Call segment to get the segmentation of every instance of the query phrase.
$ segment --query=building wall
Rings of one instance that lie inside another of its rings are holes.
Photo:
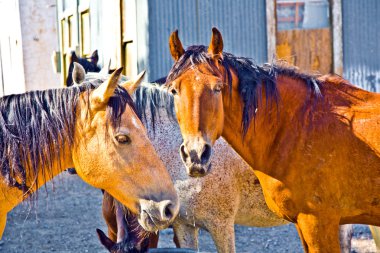
[[[22,40],[20,24],[19,1],[17,0],[0,0],[0,73],[0,96],[17,93],[21,93],[25,91],[22,45]]]
[[[111,58],[111,65],[113,69],[122,65],[125,52],[121,48],[123,36],[121,32],[122,24],[128,26],[128,34],[134,42],[130,50],[133,54],[132,61],[133,66],[130,71],[133,75],[145,69],[147,70],[147,80],[154,80],[166,75],[173,63],[168,47],[168,39],[171,32],[178,28],[180,36],[185,47],[195,44],[208,44],[211,36],[211,29],[214,25],[219,28],[224,38],[225,51],[252,58],[255,62],[260,63],[267,61],[267,52],[265,0],[252,1],[248,0],[236,0],[232,2],[228,0],[188,0],[184,1],[170,0],[112,0],[108,1],[92,0],[90,4],[91,22],[91,44],[92,50],[98,49],[100,57],[99,65],[103,66]],[[119,10],[122,2],[126,5],[123,10]],[[124,18],[120,16],[121,12]]]
[[[101,17],[98,28],[101,33],[99,37],[99,45],[101,45],[101,48],[95,47],[94,43],[91,44],[93,50],[98,49],[101,53],[103,57],[103,61],[107,63],[110,58],[111,62],[111,69],[115,69],[121,66],[121,53],[120,49],[121,37],[121,31],[120,8],[120,1],[116,0],[110,0],[106,1],[102,1],[98,6],[101,12]],[[97,14],[90,8],[91,15],[95,16]],[[90,31],[96,33],[92,27]]]
[[[25,76],[25,89],[28,90],[44,89],[60,87],[60,76],[53,71],[51,58],[53,51],[58,49],[58,42],[56,12],[55,0],[19,0],[19,6],[21,21],[21,27],[23,51],[23,64]]]
[[[374,0],[358,1],[356,0],[342,0],[343,38],[343,61],[344,77],[354,84],[368,90],[380,92],[380,17],[380,0]]]
[[[167,74],[173,62],[168,49],[168,39],[171,32],[178,28],[184,47],[194,44],[209,44],[212,26],[218,27],[223,34],[225,50],[240,56],[251,57],[256,63],[262,63],[268,61],[267,38],[267,29],[266,5],[269,1],[261,0],[254,1],[248,0],[188,0],[184,1],[170,0],[111,0],[106,2],[101,0],[90,0],[91,22],[91,42],[92,50],[98,49],[101,57],[99,64],[102,65],[111,59],[111,68],[115,68],[123,64],[121,44],[122,37],[121,30],[121,19],[120,12],[126,13],[125,9],[120,11],[120,3],[123,2],[127,4],[128,17],[135,10],[135,17],[129,18],[127,22],[133,29],[137,39],[133,35],[133,60],[137,67],[137,71],[131,71],[135,73],[147,68],[149,80],[154,80]],[[378,20],[380,0],[368,0],[364,2],[353,0],[336,1],[339,5],[339,14],[342,6],[342,19],[343,40],[340,49],[343,43],[344,67],[344,76],[355,84],[371,90],[380,90],[380,76],[379,71],[380,37]],[[337,30],[341,28],[339,23]]]
[[[112,57],[109,55],[104,55],[103,36],[102,36],[104,28],[103,13],[103,0],[91,0],[90,3],[90,22],[91,28],[90,26],[91,32],[90,30],[91,36],[91,47],[92,51],[97,50],[98,50],[98,54],[100,58],[99,61],[100,65],[104,66],[103,65],[104,58]]]
[[[121,10],[122,5],[120,0],[109,0],[105,1],[101,0],[91,0],[90,3],[91,27],[91,45],[92,51],[97,50],[100,58],[99,61],[99,65],[103,66],[110,61],[110,68],[115,69],[123,65],[123,58],[122,41],[123,37],[122,32],[122,24],[123,20],[121,16],[121,13],[126,11],[135,13],[135,9],[134,0],[124,0],[124,2],[131,3],[126,10]],[[136,18],[134,15],[129,21],[133,22],[133,24],[127,23],[132,29],[131,33],[136,34],[135,26],[136,22]],[[135,59],[135,66],[132,66],[133,74],[137,74],[136,68],[137,64]],[[134,42],[135,46],[137,43],[135,40]]]
[[[137,61],[137,68],[139,72],[143,70],[147,70],[146,79],[149,80],[154,80],[149,78],[149,71],[150,67],[149,60],[149,38],[150,36],[148,31],[149,27],[149,18],[148,6],[149,8],[148,0],[136,0],[136,37],[137,45],[136,43],[137,51],[136,49]]]
[[[225,47],[225,51],[233,53],[240,56],[250,57],[259,64],[267,61],[266,19],[266,11],[265,0],[236,0],[232,1],[228,0],[189,0],[185,1],[167,0],[137,0],[138,62],[139,70],[147,67],[149,80],[153,80],[161,77],[167,74],[173,62],[169,53],[168,40],[171,33],[177,28],[184,47],[196,44],[208,45],[211,37],[211,28],[215,25],[222,33]]]

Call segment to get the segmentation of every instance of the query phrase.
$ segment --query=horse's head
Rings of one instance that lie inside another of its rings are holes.
[[[221,65],[223,42],[220,32],[214,27],[210,44],[208,48],[203,46],[191,46],[185,51],[176,31],[171,34],[169,42],[171,54],[175,62],[167,78],[166,84],[171,92],[174,96],[174,103],[177,117],[183,138],[183,142],[180,148],[180,154],[190,176],[199,177],[206,175],[211,167],[210,160],[211,162],[212,146],[222,133],[224,121],[224,115],[222,95],[222,89],[224,89],[225,75],[224,70]]]
[[[139,225],[136,215],[132,214],[131,212],[116,201],[112,201],[112,207],[114,217],[116,221],[117,229],[117,235],[116,242],[113,241],[105,235],[103,231],[99,229],[96,230],[99,239],[102,244],[109,252],[114,253],[128,253],[147,252],[149,247],[150,241],[150,237],[155,235],[154,233],[150,233],[146,231]]]
[[[149,238],[145,238],[142,243],[143,244],[138,244],[138,245],[133,242],[129,242],[128,239],[122,242],[115,242],[108,238],[102,230],[98,229],[96,230],[97,234],[100,241],[103,246],[111,253],[136,253],[147,252],[148,250],[149,242]]]
[[[97,64],[99,59],[98,52],[96,49],[89,58],[84,58],[78,57],[74,51],[72,51],[69,57],[69,64],[68,75],[66,81],[66,86],[69,87],[73,85],[75,80],[72,79],[72,74],[74,66],[74,63],[79,63],[84,69],[86,73],[89,72],[97,72],[101,71]]]
[[[148,231],[154,231],[167,227],[177,214],[179,207],[178,198],[170,177],[164,165],[156,153],[148,138],[146,130],[135,112],[133,101],[125,89],[117,84],[122,70],[120,67],[109,78],[98,86],[91,83],[85,83],[77,88],[84,89],[79,98],[77,105],[77,111],[74,135],[74,143],[72,147],[72,153],[74,165],[79,176],[85,181],[98,188],[104,189],[134,213],[138,214],[139,223]],[[134,84],[139,83],[142,78],[141,74]]]

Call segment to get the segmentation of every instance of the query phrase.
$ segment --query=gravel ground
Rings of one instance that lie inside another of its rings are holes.
[[[39,192],[38,202],[26,203],[17,206],[8,216],[8,220],[3,239],[0,243],[0,252],[19,253],[75,252],[106,252],[97,239],[95,229],[100,228],[106,232],[106,227],[101,214],[101,205],[102,195],[100,191],[87,185],[77,177],[63,173],[59,178],[54,180],[54,185],[48,184],[48,195],[45,190]],[[237,252],[303,252],[296,230],[292,224],[280,227],[259,228],[236,226],[236,246]],[[357,225],[355,229],[353,243],[353,252],[376,252],[375,246],[367,226]],[[214,244],[207,232],[200,231],[200,252],[216,252]],[[171,229],[161,231],[159,247],[174,247],[172,240],[173,233]]]

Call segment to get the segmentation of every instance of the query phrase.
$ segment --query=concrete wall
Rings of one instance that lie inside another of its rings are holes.
[[[55,0],[19,0],[19,5],[21,21],[21,27],[23,51],[23,64],[25,76],[25,83],[26,90],[46,89],[60,87],[60,78],[59,74],[54,73],[52,66],[51,59],[52,52],[58,48],[58,44],[56,10]]]

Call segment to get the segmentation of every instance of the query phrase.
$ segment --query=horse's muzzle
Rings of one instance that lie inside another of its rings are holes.
[[[211,167],[211,159],[212,149],[211,145],[204,141],[196,139],[197,140],[193,140],[187,141],[182,144],[180,148],[180,152],[181,158],[187,170],[187,174],[192,177],[202,177],[206,175],[209,171]]]
[[[211,163],[208,163],[208,165],[194,164],[190,165],[192,166],[187,167],[187,174],[191,177],[202,177],[206,175],[207,175],[211,168]]]
[[[148,200],[142,199],[140,202],[140,212],[138,220],[140,224],[146,231],[153,232],[167,228],[172,222],[178,213],[179,209],[179,204],[177,199],[175,204],[172,200],[166,200],[158,202],[152,200]]]

